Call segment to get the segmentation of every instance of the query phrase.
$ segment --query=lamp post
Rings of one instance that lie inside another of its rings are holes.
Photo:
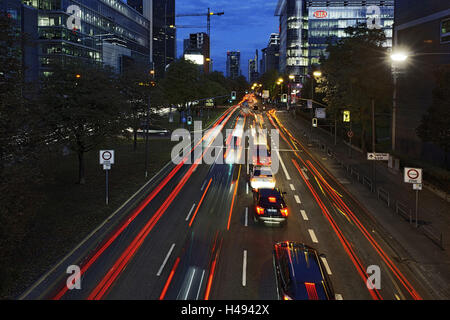
[[[392,138],[391,147],[392,151],[396,151],[396,124],[397,102],[397,87],[399,71],[399,66],[406,62],[410,57],[422,56],[431,55],[450,55],[450,53],[413,53],[411,54],[407,52],[394,49],[392,54],[390,56],[392,66],[393,80],[393,94],[392,117],[392,127],[391,140]]]

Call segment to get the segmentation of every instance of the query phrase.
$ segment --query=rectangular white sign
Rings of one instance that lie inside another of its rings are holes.
[[[368,153],[367,155],[367,159],[371,161],[388,161],[390,155],[387,153]]]

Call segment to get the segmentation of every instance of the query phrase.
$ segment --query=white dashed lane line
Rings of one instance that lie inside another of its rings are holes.
[[[301,201],[298,195],[294,195],[295,201],[299,204],[301,204]]]
[[[292,191],[295,191],[295,186],[292,184],[290,184],[290,187]]]
[[[321,257],[321,259],[323,263],[328,274],[328,275],[332,275],[332,273],[327,261],[328,260],[324,257]]]
[[[308,231],[312,240],[314,243],[318,243],[319,242],[315,234],[314,230],[310,229],[308,229]]]
[[[169,251],[164,260],[159,270],[158,271],[157,276],[159,277],[161,274],[171,254],[175,246],[175,243],[174,243],[169,250]]]
[[[305,221],[308,221],[309,219],[307,215],[305,210],[300,210],[302,217]]]
[[[188,216],[186,217],[185,221],[188,221],[196,205],[195,202],[189,212]]]
[[[247,261],[247,250],[244,250],[243,253],[243,267],[242,282],[242,286],[246,287],[246,277]]]

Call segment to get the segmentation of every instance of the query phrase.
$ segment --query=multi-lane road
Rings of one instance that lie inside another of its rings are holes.
[[[161,299],[198,300],[209,299],[232,300],[267,300],[278,299],[272,257],[273,243],[286,240],[303,242],[324,254],[324,264],[332,282],[337,299],[426,299],[426,293],[414,273],[399,261],[390,243],[390,237],[386,235],[362,204],[346,190],[343,180],[332,175],[301,137],[293,135],[290,128],[281,121],[276,111],[253,111],[236,106],[229,109],[204,135],[201,141],[195,141],[188,149],[190,156],[199,155],[198,159],[216,145],[236,145],[233,136],[227,130],[239,128],[243,131],[253,128],[269,130],[268,141],[275,141],[272,147],[272,157],[279,156],[280,168],[276,175],[277,186],[284,191],[289,210],[288,224],[283,227],[267,227],[254,224],[252,208],[253,195],[248,183],[249,165],[246,156],[247,142],[242,139],[235,150],[217,149],[225,152],[225,158],[242,156],[245,161],[241,164],[199,163],[169,164],[149,182],[142,200],[138,204],[125,206],[103,224],[20,297],[24,299]],[[67,280],[73,275],[66,272],[70,265],[80,266],[80,288],[68,289]],[[366,280],[379,270],[379,288],[368,289]]]

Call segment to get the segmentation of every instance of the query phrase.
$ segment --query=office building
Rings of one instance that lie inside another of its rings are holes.
[[[390,47],[392,43],[392,28],[394,16],[394,0],[389,0],[279,0],[275,14],[280,20],[280,72],[295,75],[306,75],[311,67],[319,63],[320,56],[326,54],[327,41],[335,42],[346,37],[345,28],[362,24],[367,25],[369,20],[372,25],[376,20],[376,27],[384,29],[387,39],[385,45]],[[374,10],[373,6],[377,6],[379,12]]]
[[[153,59],[157,78],[163,77],[167,66],[176,59],[176,39],[175,16],[175,0],[153,0]]]
[[[77,2],[69,0],[24,0],[23,3],[32,7],[38,9],[38,38],[39,72],[44,75],[48,73],[51,64],[76,59],[82,59],[87,61],[102,62],[109,65],[119,72],[123,69],[124,63],[131,60],[148,64],[151,60],[151,0],[145,0],[143,6],[143,15],[119,0],[85,0],[81,5]],[[80,18],[80,25],[75,25],[70,17],[74,15]],[[67,12],[71,5],[77,6],[79,10]]]
[[[279,71],[279,64],[280,58],[279,60],[280,52],[279,54],[280,46],[280,39],[279,34],[273,33],[270,37],[268,45],[266,48],[262,49],[262,56],[260,68],[260,73],[263,74],[274,70]]]
[[[251,84],[252,83],[256,82],[259,78],[260,74],[259,73],[259,53],[257,49],[256,52],[254,59],[250,59],[248,63],[248,80]]]
[[[39,67],[38,50],[36,46],[36,42],[38,38],[38,30],[37,26],[38,22],[38,13],[37,9],[24,4],[19,0],[2,0],[0,3],[0,12],[6,12],[11,19],[15,22],[15,26],[19,32],[23,33],[26,37],[26,41],[16,45],[20,46],[21,57],[23,73],[25,82],[33,82],[38,80],[39,72]]]
[[[200,33],[196,33],[190,34],[189,39],[184,39],[184,55],[186,59],[186,56],[193,58],[195,62],[200,62],[197,57],[202,57],[203,72],[206,74],[210,72],[211,61],[210,54],[210,39],[207,33],[202,32]]]
[[[228,51],[227,54],[226,70],[226,74],[228,78],[235,79],[241,76],[240,54],[240,52],[238,51]]]
[[[396,152],[412,158],[424,159],[439,165],[444,165],[447,159],[447,166],[450,158],[439,146],[422,141],[418,136],[416,130],[419,126],[424,115],[432,104],[433,92],[437,85],[437,72],[441,67],[450,65],[450,2],[446,0],[412,1],[396,0],[395,7],[396,14],[394,28],[394,50],[399,50],[409,53],[410,57],[403,63],[395,64],[397,73],[397,107],[395,121],[395,137]]]

